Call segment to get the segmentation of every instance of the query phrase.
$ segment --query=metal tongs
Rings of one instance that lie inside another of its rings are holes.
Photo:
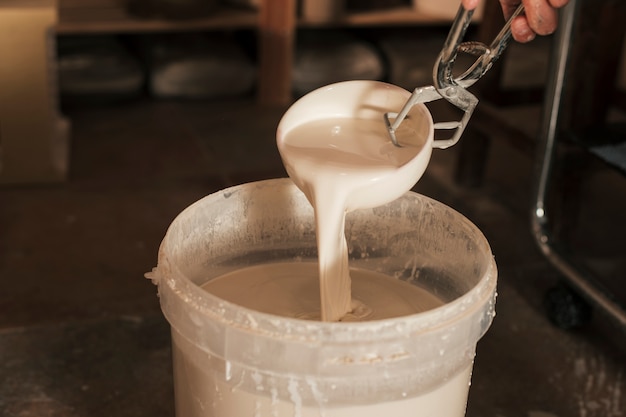
[[[461,42],[471,21],[473,10],[468,10],[460,6],[447,38],[436,62],[433,69],[433,86],[418,87],[413,92],[399,113],[390,112],[384,113],[384,119],[392,141],[394,145],[400,146],[396,136],[396,131],[414,104],[430,102],[443,98],[464,112],[463,116],[460,121],[434,123],[434,129],[456,129],[451,138],[433,141],[433,147],[441,149],[447,148],[457,143],[465,128],[478,102],[477,98],[466,89],[480,79],[491,67],[494,62],[499,58],[506,47],[511,37],[510,25],[513,19],[525,9],[521,3],[489,46],[479,42]],[[452,76],[452,71],[458,51],[479,57],[463,74],[456,78]]]

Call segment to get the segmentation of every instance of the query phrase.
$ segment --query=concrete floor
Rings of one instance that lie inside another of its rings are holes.
[[[284,108],[262,108],[249,101],[232,100],[218,103],[138,101],[106,106],[72,108],[66,112],[73,124],[71,174],[68,183],[51,186],[4,187],[0,193],[0,416],[173,416],[172,378],[168,327],[160,311],[155,287],[142,275],[156,264],[158,245],[175,215],[198,198],[227,186],[260,179],[286,176],[274,144],[274,131]],[[456,208],[481,228],[490,242],[499,268],[497,315],[491,328],[479,343],[468,408],[467,417],[626,417],[626,388],[625,337],[600,313],[582,328],[567,331],[556,328],[547,320],[542,303],[545,291],[561,279],[535,247],[528,225],[532,160],[501,141],[493,141],[484,186],[472,189],[457,186],[452,179],[458,148],[435,152],[425,177],[416,185],[416,190]],[[588,198],[612,213],[623,206],[624,194],[600,203],[600,197],[624,191],[623,178],[605,173],[602,180],[589,187]],[[621,242],[603,257],[603,265],[620,263],[624,247]],[[607,225],[624,223],[620,214]],[[607,219],[598,217],[597,227]]]

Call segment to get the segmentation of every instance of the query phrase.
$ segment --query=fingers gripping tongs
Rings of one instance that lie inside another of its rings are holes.
[[[388,112],[383,116],[392,141],[397,146],[401,146],[396,137],[396,130],[407,116],[408,112],[415,104],[430,102],[443,98],[464,112],[460,122],[443,122],[435,123],[434,128],[445,130],[456,129],[449,139],[434,140],[433,147],[443,149],[450,147],[458,141],[464,130],[478,102],[477,98],[466,89],[480,79],[500,56],[506,47],[511,37],[510,25],[513,19],[524,11],[521,4],[506,23],[489,47],[481,42],[461,42],[471,21],[473,10],[468,10],[460,6],[447,38],[434,66],[433,71],[433,86],[419,87],[415,89],[399,113]],[[452,71],[458,51],[479,57],[460,77],[453,78]]]

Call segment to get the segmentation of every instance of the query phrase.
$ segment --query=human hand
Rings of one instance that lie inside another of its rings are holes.
[[[516,17],[511,23],[511,32],[514,39],[519,42],[524,43],[528,42],[534,39],[536,35],[547,35],[552,33],[556,30],[558,23],[558,14],[557,9],[566,5],[570,0],[499,0],[502,8],[505,20],[508,20],[520,3],[524,4],[525,10],[524,14]],[[480,2],[486,0],[462,0],[462,4],[466,9],[471,10],[475,8]]]

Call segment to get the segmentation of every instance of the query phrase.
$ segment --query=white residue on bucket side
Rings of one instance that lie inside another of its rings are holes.
[[[277,411],[278,405],[278,391],[276,387],[272,386],[270,390],[271,394],[271,403],[272,417],[278,417],[278,409]]]
[[[418,281],[419,276],[419,272],[417,260],[415,257],[413,257],[405,263],[404,268],[406,270],[410,268],[411,272],[409,277],[405,279],[407,283],[413,284]]]
[[[254,329],[258,328],[258,324],[253,314],[246,313],[246,317],[248,325],[253,329]]]
[[[319,411],[320,413],[320,417],[325,417],[325,409],[326,399],[324,395],[318,388],[316,381],[310,377],[306,377],[306,381],[311,391],[313,397],[318,406]]]
[[[299,387],[298,382],[294,379],[290,377],[288,384],[288,390],[290,397],[290,399],[294,406],[294,417],[302,417],[302,400],[301,396],[299,392]]]
[[[241,387],[244,383],[245,378],[246,376],[246,372],[242,370],[239,373],[239,379],[237,383],[231,387],[231,392],[237,392]]]
[[[254,371],[251,375],[251,377],[255,384],[255,390],[259,392],[263,392],[264,390],[263,381],[263,377],[258,371]]]
[[[232,377],[232,371],[231,366],[232,366],[230,361],[225,361],[225,379],[226,381],[230,381]]]

